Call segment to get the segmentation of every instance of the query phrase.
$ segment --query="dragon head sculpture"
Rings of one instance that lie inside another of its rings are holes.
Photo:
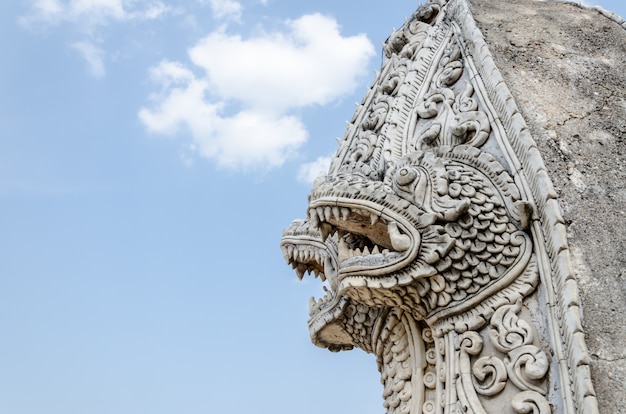
[[[295,268],[299,277],[309,271],[328,281],[327,295],[319,301],[312,300],[310,327],[314,343],[334,350],[357,346],[372,352],[371,319],[391,309],[399,309],[430,325],[441,318],[460,313],[477,304],[512,282],[528,264],[532,250],[530,241],[523,229],[527,223],[526,206],[521,200],[519,190],[507,171],[495,157],[478,148],[489,140],[491,130],[487,115],[474,96],[474,87],[464,68],[461,47],[441,33],[444,1],[423,5],[408,22],[388,39],[386,50],[388,60],[354,117],[327,174],[316,181],[310,194],[306,220],[296,220],[284,233],[281,245],[285,259]],[[433,67],[430,88],[417,92],[417,78],[423,67]],[[354,326],[355,320],[369,323],[369,330]],[[432,50],[444,50],[437,56]]]
[[[495,158],[472,147],[458,146],[423,152],[416,151],[399,159],[380,180],[372,180],[357,169],[350,173],[343,171],[318,179],[310,195],[307,220],[295,220],[284,233],[281,245],[285,258],[296,270],[300,278],[306,271],[318,275],[329,284],[325,298],[311,302],[310,327],[314,343],[333,349],[345,349],[356,345],[371,352],[371,331],[354,328],[355,320],[373,324],[375,317],[396,307],[431,325],[440,318],[463,312],[512,282],[527,265],[531,254],[531,244],[523,228],[523,205],[512,179]]]

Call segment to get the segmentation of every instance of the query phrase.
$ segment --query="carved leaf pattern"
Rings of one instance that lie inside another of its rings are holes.
[[[511,404],[515,412],[521,414],[551,414],[552,411],[546,399],[539,393],[531,391],[526,391],[518,394],[512,399]]]
[[[491,321],[492,328],[490,332],[490,336],[493,344],[498,350],[505,353],[510,352],[519,347],[532,343],[533,339],[532,331],[529,325],[524,321],[518,318],[516,314],[520,311],[522,304],[521,299],[519,299],[513,304],[500,307],[493,315]]]
[[[520,391],[510,403],[516,413],[530,413],[545,414],[550,412],[546,397],[546,390],[543,382],[549,369],[549,362],[546,354],[535,345],[525,343],[532,340],[532,331],[529,325],[519,318],[517,314],[521,308],[521,300],[518,300],[515,304],[502,306],[493,316],[491,321],[490,340],[508,355],[503,360],[493,355],[480,357],[473,364],[470,357],[479,355],[484,347],[481,336],[476,331],[467,331],[459,335],[456,344],[456,363],[458,367],[459,376],[456,382],[457,406],[461,412],[485,413],[478,394],[491,398],[504,390],[509,379]]]
[[[430,3],[419,8],[414,14],[410,24],[406,25],[400,30],[394,32],[385,43],[384,50],[387,58],[397,55],[411,59],[417,50],[419,50],[427,36],[429,30],[438,17],[441,5]]]
[[[416,107],[417,118],[412,139],[414,148],[424,150],[428,148],[445,146],[468,145],[477,147],[483,144],[488,138],[491,131],[491,127],[487,114],[478,109],[478,102],[473,98],[474,90],[471,81],[463,78],[464,66],[459,46],[452,41],[446,53],[440,63],[440,67],[430,91]]]
[[[509,358],[505,359],[505,363],[511,380],[518,388],[525,390],[530,390],[542,393],[546,393],[540,381],[544,378],[548,371],[549,367],[549,362],[546,353],[533,345],[526,345],[513,350],[509,354]]]
[[[478,381],[474,382],[475,389],[479,394],[487,396],[493,396],[501,392],[506,385],[508,379],[507,370],[502,360],[494,356],[480,358],[475,362],[472,371],[474,376]]]
[[[512,404],[517,413],[544,413],[544,407],[548,407],[546,397],[546,390],[544,381],[549,369],[549,361],[545,352],[532,343],[534,338],[532,327],[517,315],[522,308],[522,302],[519,298],[514,304],[501,306],[494,314],[491,319],[491,329],[489,335],[495,348],[507,354],[504,362],[509,378],[513,384],[523,391],[517,395]]]
[[[457,354],[459,370],[459,379],[456,383],[456,387],[458,396],[458,405],[462,412],[467,412],[477,414],[486,414],[476,392],[472,379],[472,372],[470,355],[476,355],[481,352],[483,345],[480,335],[473,331],[467,331],[459,336],[457,347]]]
[[[454,43],[450,43],[440,63],[441,68],[435,76],[434,84],[439,88],[444,87],[449,87],[455,84],[460,78],[463,73],[464,69],[462,61],[462,57],[460,47]]]

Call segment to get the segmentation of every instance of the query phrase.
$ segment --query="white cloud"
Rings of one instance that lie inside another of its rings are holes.
[[[264,169],[280,166],[306,141],[308,134],[301,120],[292,114],[294,109],[317,104],[322,105],[332,101],[353,90],[359,77],[368,69],[367,63],[374,53],[373,46],[364,35],[342,37],[337,24],[333,19],[314,13],[286,23],[286,32],[267,33],[248,39],[218,31],[209,34],[189,50],[190,61],[202,70],[199,76],[186,66],[178,62],[164,61],[151,70],[152,77],[161,87],[161,91],[151,97],[152,107],[140,109],[139,117],[149,131],[162,134],[176,134],[183,129],[189,131],[198,154],[215,161],[218,166],[235,170]],[[234,113],[232,107],[240,108]]]
[[[43,25],[54,26],[65,22],[78,25],[88,32],[96,26],[106,24],[114,21],[145,20],[156,19],[174,10],[159,0],[69,0],[65,1],[59,0],[35,0],[30,13],[20,18],[19,22],[27,28],[38,30]]]
[[[231,0],[208,0],[211,7],[214,17],[218,19],[224,19],[236,21],[240,20],[242,12],[242,6],[239,2]]]
[[[122,0],[73,0],[65,7],[70,16],[78,17],[83,16],[100,16],[104,19],[109,18],[120,20],[125,18],[126,14]]]
[[[194,165],[196,149],[196,145],[192,143],[182,147],[179,151],[179,158],[183,163],[186,167],[190,168]]]
[[[217,94],[226,99],[234,99],[251,105],[282,110],[286,108],[327,103],[353,90],[374,52],[373,47],[365,35],[346,37],[341,36],[338,25],[333,19],[317,14],[312,14],[287,22],[287,33],[272,33],[249,39],[218,32],[211,33],[189,51],[192,62],[204,69],[211,80]]]
[[[130,19],[151,20],[160,18],[170,13],[178,13],[178,11],[169,6],[166,5],[160,1],[154,1],[149,4],[143,9],[141,9],[129,14]]]
[[[327,173],[329,169],[331,161],[331,156],[324,157],[318,157],[315,161],[301,165],[298,171],[298,180],[302,182],[308,184],[312,184],[320,176]]]
[[[158,108],[151,110],[142,107],[139,113],[140,119],[151,132],[166,134],[176,134],[182,127],[190,132],[194,144],[188,147],[187,155],[192,149],[204,157],[216,160],[218,167],[233,169],[259,169],[264,170],[279,166],[306,140],[307,134],[301,122],[296,118],[285,115],[269,115],[253,110],[246,110],[230,115],[224,114],[224,103],[220,102],[213,103],[206,100],[210,85],[203,79],[198,79],[188,70],[178,63],[165,61],[151,71],[153,78],[165,86],[166,93],[153,96]]]
[[[102,78],[106,73],[104,62],[105,51],[91,43],[86,41],[73,43],[71,47],[78,51],[85,60],[88,66],[90,73],[96,78]]]
[[[44,30],[64,24],[76,28],[81,34],[84,40],[73,42],[70,46],[79,52],[87,62],[89,71],[94,77],[99,78],[105,75],[104,57],[106,53],[103,48],[101,33],[105,27],[114,23],[118,25],[134,21],[148,21],[160,18],[168,14],[178,13],[180,11],[165,4],[160,0],[32,0],[30,11],[25,15],[19,17],[18,21],[24,28],[34,31]],[[94,44],[99,42],[100,46]]]

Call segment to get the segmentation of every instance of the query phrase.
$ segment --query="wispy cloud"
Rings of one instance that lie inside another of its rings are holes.
[[[79,24],[85,30],[91,30],[95,26],[117,21],[140,20],[150,20],[158,18],[174,10],[159,0],[70,0],[66,1],[58,0],[36,0],[28,13],[20,18],[19,22],[25,27],[36,30],[40,29],[42,25],[47,26],[53,26],[63,23]]]
[[[102,78],[106,73],[104,62],[105,51],[90,42],[84,41],[73,43],[71,47],[78,51],[87,63],[90,73],[96,78]]]
[[[308,184],[312,184],[319,177],[327,172],[330,166],[331,160],[331,156],[324,156],[318,157],[315,161],[308,163],[302,164],[299,169],[297,178],[301,182]]]
[[[139,110],[139,117],[149,131],[161,134],[175,134],[182,129],[189,132],[200,155],[214,160],[221,167],[238,170],[267,169],[279,166],[306,141],[308,134],[302,121],[292,114],[293,110],[312,105],[326,104],[352,91],[367,68],[368,61],[374,54],[374,48],[365,35],[343,37],[336,21],[331,18],[317,14],[311,14],[285,23],[285,30],[247,38],[218,31],[209,34],[189,50],[189,56],[197,75],[186,65],[179,62],[163,61],[152,69],[151,75],[162,90],[151,97],[151,106]],[[232,107],[241,108],[233,112]]]
[[[231,0],[206,0],[210,4],[214,17],[218,19],[222,19],[234,21],[240,21],[241,16],[243,7],[242,7],[241,3]]]
[[[29,11],[17,19],[21,26],[28,30],[37,32],[45,31],[63,24],[75,28],[82,40],[71,42],[71,47],[80,53],[87,63],[88,70],[95,78],[101,78],[106,74],[105,61],[106,52],[101,42],[94,40],[102,38],[101,33],[106,27],[136,21],[150,21],[179,11],[158,0],[33,0]]]
[[[155,105],[153,109],[142,108],[139,113],[140,119],[150,131],[163,134],[175,134],[182,126],[192,135],[194,145],[186,147],[189,151],[194,150],[202,156],[216,160],[219,167],[234,169],[256,167],[271,168],[282,164],[285,158],[302,144],[306,140],[307,134],[303,124],[292,116],[263,114],[254,110],[244,110],[230,115],[226,114],[224,102],[213,102],[206,100],[211,86],[206,79],[198,78],[190,71],[177,62],[164,61],[151,70],[152,78],[163,85],[164,92],[151,97]]]

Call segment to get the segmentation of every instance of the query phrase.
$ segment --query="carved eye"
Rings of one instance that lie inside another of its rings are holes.
[[[417,173],[415,170],[407,168],[403,168],[398,172],[396,180],[399,185],[404,186],[405,186],[413,182],[417,177]]]

